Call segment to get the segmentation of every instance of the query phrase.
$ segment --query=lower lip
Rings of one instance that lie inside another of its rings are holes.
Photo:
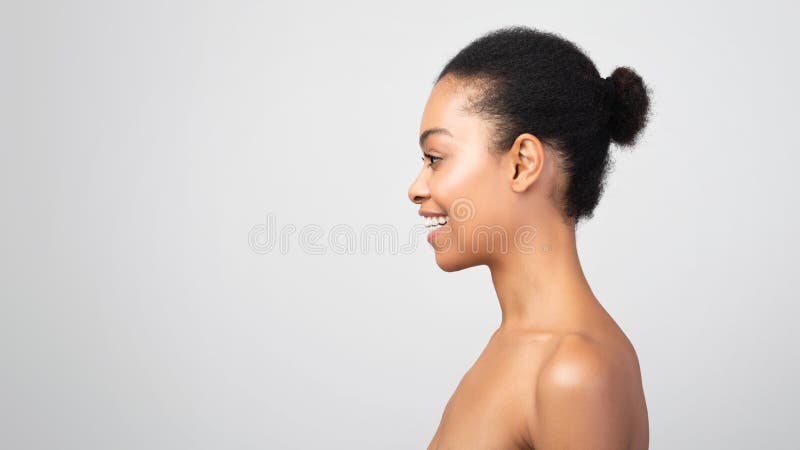
[[[428,233],[427,237],[427,241],[431,244],[433,244],[433,241],[436,234],[440,232],[443,228],[447,226],[447,224],[440,226],[433,230]]]

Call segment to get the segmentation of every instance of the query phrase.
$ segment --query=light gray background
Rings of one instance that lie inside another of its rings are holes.
[[[278,227],[318,225],[326,234],[339,223],[358,231],[371,224],[392,226],[403,243],[419,219],[405,192],[421,167],[416,133],[434,77],[450,57],[475,37],[503,25],[523,24],[559,33],[585,49],[605,77],[618,65],[633,66],[653,89],[653,118],[637,148],[620,153],[595,217],[578,230],[583,267],[597,295],[638,349],[649,410],[652,449],[797,449],[798,355],[797,232],[798,115],[797,10],[787,2],[692,2],[646,5],[642,2],[504,2],[281,4],[254,2],[24,2],[4,2],[0,8],[0,251],[0,447],[7,449],[423,449],[432,437],[446,401],[499,322],[499,310],[486,267],[448,274],[439,270],[423,237],[415,251],[312,255],[299,246],[294,232],[287,253],[252,251],[247,236],[272,213]]]

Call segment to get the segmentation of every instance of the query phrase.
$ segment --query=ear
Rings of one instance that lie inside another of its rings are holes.
[[[544,166],[544,150],[543,145],[537,137],[529,133],[525,133],[518,136],[509,152],[509,155],[514,168],[514,173],[512,181],[512,191],[519,193],[524,192],[539,178]]]

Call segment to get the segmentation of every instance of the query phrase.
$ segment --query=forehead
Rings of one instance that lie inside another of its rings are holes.
[[[459,118],[465,114],[463,110],[466,105],[466,96],[462,84],[446,77],[436,83],[429,96],[424,109],[422,119],[420,126],[420,133],[427,129],[436,128],[446,128],[450,129]]]
[[[446,76],[436,83],[428,99],[423,112],[419,133],[421,134],[426,130],[437,128],[445,128],[451,132],[454,140],[465,142],[484,139],[489,130],[488,124],[481,118],[465,110],[469,105],[469,101],[476,94],[474,88]]]

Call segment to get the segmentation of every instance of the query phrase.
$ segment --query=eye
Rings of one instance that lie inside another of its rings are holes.
[[[425,152],[422,158],[423,161],[427,159],[430,160],[429,166],[432,166],[439,162],[442,158],[441,157],[437,157],[426,153]]]

